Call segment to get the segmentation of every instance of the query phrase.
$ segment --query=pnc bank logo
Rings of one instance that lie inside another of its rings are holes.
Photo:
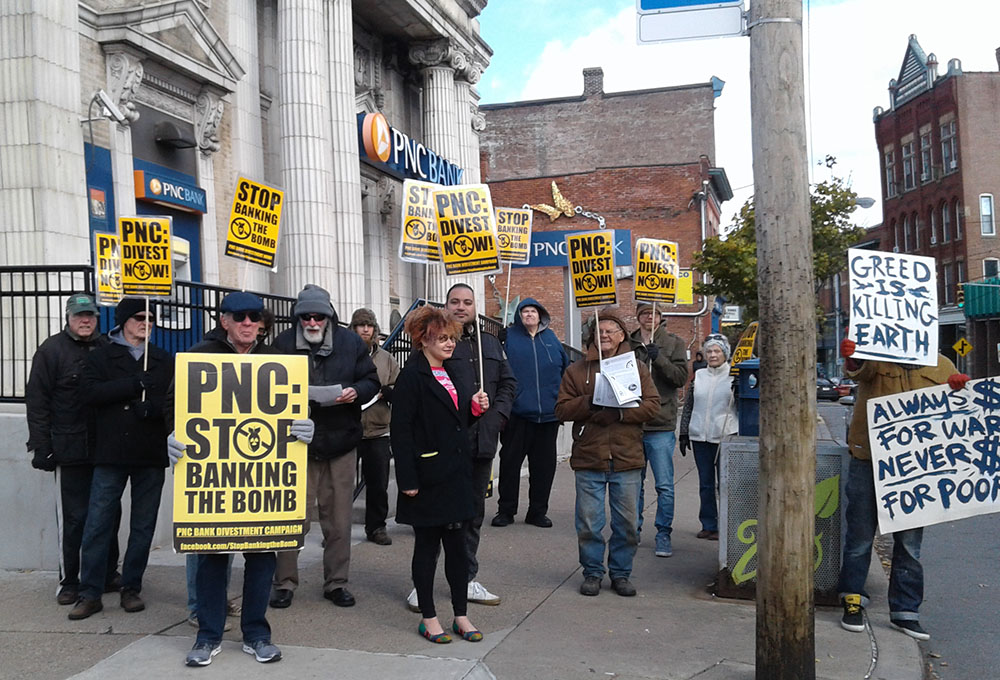
[[[150,190],[154,195],[158,195],[162,194],[163,188],[162,183],[157,178],[152,178],[149,183]]]
[[[389,161],[391,153],[391,130],[387,120],[382,113],[374,112],[365,115],[362,125],[363,129],[363,143],[366,154],[374,160],[378,160],[384,163]]]

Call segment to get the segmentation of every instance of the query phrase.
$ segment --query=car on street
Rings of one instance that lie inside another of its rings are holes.
[[[841,395],[838,391],[837,386],[833,384],[833,382],[826,378],[818,377],[817,380],[817,400],[826,400],[835,401],[839,399]]]
[[[836,384],[836,388],[840,397],[847,396],[851,394],[852,388],[856,383],[852,380],[847,378],[843,378]]]

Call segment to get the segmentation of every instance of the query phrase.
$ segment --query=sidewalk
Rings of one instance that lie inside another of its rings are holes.
[[[718,571],[718,543],[697,539],[697,477],[692,458],[676,456],[676,507],[672,558],[655,558],[652,545],[652,520],[655,501],[651,477],[647,479],[647,528],[633,567],[638,597],[619,598],[607,584],[597,598],[582,597],[577,590],[581,580],[573,525],[574,485],[568,462],[560,462],[550,505],[554,528],[540,529],[523,523],[523,509],[515,524],[501,529],[487,525],[497,503],[489,499],[480,555],[480,581],[504,599],[500,607],[470,606],[470,618],[487,636],[478,645],[457,640],[447,645],[433,645],[416,634],[419,615],[406,610],[404,599],[411,589],[409,574],[412,540],[410,528],[389,523],[393,546],[382,547],[363,540],[363,529],[356,524],[350,588],[359,602],[354,608],[338,609],[323,599],[318,531],[311,533],[300,559],[302,583],[289,610],[269,610],[274,640],[285,654],[280,664],[258,664],[240,650],[238,621],[226,638],[223,651],[208,668],[186,668],[182,662],[194,639],[194,630],[186,622],[183,556],[157,550],[152,554],[143,593],[148,610],[130,615],[119,608],[117,596],[104,596],[105,611],[77,623],[66,619],[69,608],[54,604],[56,577],[53,572],[0,573],[0,593],[7,604],[0,615],[0,641],[7,650],[0,678],[174,678],[182,676],[247,680],[282,677],[309,678],[564,679],[579,678],[739,680],[754,679],[755,611],[754,602],[716,599],[705,590]],[[875,561],[868,581],[874,600],[869,610],[873,635],[849,633],[839,628],[840,608],[816,609],[816,677],[829,680],[866,678],[875,644],[878,659],[872,679],[921,680],[921,656],[916,642],[889,627],[885,596],[888,581]],[[435,599],[443,622],[449,622],[446,587],[440,566]],[[236,558],[231,595],[240,592],[242,559]]]

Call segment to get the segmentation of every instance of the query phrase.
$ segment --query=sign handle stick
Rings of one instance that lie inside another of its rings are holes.
[[[425,266],[424,292],[424,300],[428,302],[429,290],[430,268],[431,266],[429,262]]]
[[[143,368],[144,374],[148,369],[148,361],[149,337],[151,333],[151,331],[147,333],[144,339]],[[149,298],[147,295],[145,298],[145,312],[148,323],[150,313]],[[141,401],[145,401],[146,391],[145,387],[144,387],[141,394]]]
[[[483,362],[482,344],[480,326],[478,316],[477,314],[474,318],[474,323],[476,331],[477,349],[478,350],[479,378],[480,389],[485,393]]]
[[[510,282],[512,271],[512,263],[508,263],[507,278],[506,293],[504,311],[503,319],[504,318],[503,324],[505,328],[508,324],[508,314],[510,297]]]
[[[655,298],[652,302],[652,322],[650,336],[650,343],[655,343],[655,336],[658,326],[659,318],[657,314],[656,302]],[[652,362],[651,358],[648,363],[651,370]]]
[[[594,334],[593,338],[597,347],[599,360],[599,368],[604,360],[603,359],[600,343],[599,321],[599,308],[595,308]]]
[[[249,260],[244,260],[241,278],[241,291],[244,292],[246,291],[248,278],[249,268]]]

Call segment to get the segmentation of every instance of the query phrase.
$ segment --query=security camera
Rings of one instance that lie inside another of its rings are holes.
[[[127,122],[127,118],[108,94],[103,89],[99,89],[95,95],[105,110],[105,115],[109,116],[116,122],[120,124]]]

